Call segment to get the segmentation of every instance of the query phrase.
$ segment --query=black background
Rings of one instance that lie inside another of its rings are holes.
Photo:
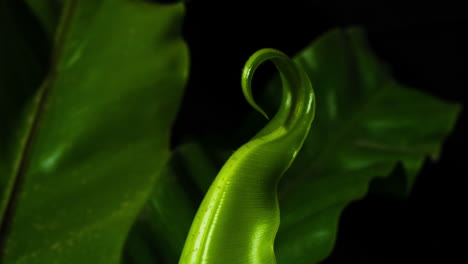
[[[184,25],[184,36],[189,45],[191,53],[191,68],[189,84],[175,127],[174,145],[186,134],[205,135],[215,128],[220,134],[227,133],[240,122],[239,113],[250,111],[240,91],[240,75],[242,67],[249,55],[261,48],[268,47],[277,48],[288,54],[293,55],[324,32],[337,27],[360,25],[367,30],[371,47],[382,60],[388,62],[396,79],[405,84],[452,102],[458,102],[466,105],[468,42],[465,37],[467,30],[467,11],[454,1],[423,2],[413,6],[407,1],[277,1],[210,1],[192,0],[187,3],[187,14]],[[468,263],[468,259],[464,251],[468,245],[467,217],[463,215],[468,207],[466,197],[468,186],[467,175],[466,112],[463,110],[453,133],[445,142],[440,160],[435,163],[427,161],[407,200],[392,199],[387,197],[370,196],[349,206],[342,215],[336,247],[325,263]]]
[[[189,82],[180,112],[174,128],[173,146],[180,142],[186,134],[205,135],[214,130],[227,135],[241,120],[241,114],[251,111],[240,91],[240,74],[244,63],[251,54],[260,48],[269,47],[280,49],[287,54],[293,55],[320,35],[333,28],[360,25],[367,30],[371,46],[378,56],[391,66],[395,78],[401,82],[449,101],[462,103],[466,107],[468,44],[466,37],[468,22],[466,8],[462,8],[462,1],[447,1],[423,2],[411,5],[409,1],[330,1],[320,0],[298,1],[257,1],[253,0],[223,1],[190,0],[187,4],[187,14],[184,24],[184,37],[188,42],[191,54],[191,68]],[[467,208],[468,181],[467,176],[467,114],[463,111],[452,134],[445,142],[441,158],[437,163],[426,162],[409,198],[405,200],[392,199],[385,197],[371,196],[354,203],[345,210],[341,219],[336,247],[325,263],[468,263],[468,258],[464,251],[468,247],[467,217],[463,215]],[[46,45],[40,36],[41,32],[38,28],[30,37],[38,50],[45,50]],[[25,14],[19,21],[32,24],[31,14]],[[18,1],[19,9],[25,10],[22,1]]]

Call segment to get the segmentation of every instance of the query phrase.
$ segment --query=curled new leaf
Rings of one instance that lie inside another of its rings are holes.
[[[291,164],[304,142],[314,117],[315,107],[315,98],[309,78],[292,60],[281,52],[273,49],[262,49],[252,55],[245,65],[242,78],[242,88],[247,101],[257,110],[266,116],[265,112],[255,103],[251,91],[251,85],[254,72],[262,63],[269,60],[273,62],[281,76],[283,88],[282,102],[278,111],[272,120],[249,141],[238,149],[225,164],[212,184],[197,213],[186,241],[180,261],[181,264],[248,263],[276,263],[273,247],[275,236],[279,226],[279,210],[277,196],[277,185],[281,177]]]

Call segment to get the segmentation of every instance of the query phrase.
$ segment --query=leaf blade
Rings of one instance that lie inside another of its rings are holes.
[[[459,105],[452,105],[401,85],[394,81],[386,69],[372,53],[367,45],[363,30],[352,28],[345,31],[337,31],[329,33],[296,58],[307,70],[312,82],[319,78],[319,85],[315,85],[318,101],[327,102],[327,92],[339,89],[349,89],[340,93],[342,97],[336,99],[335,107],[322,103],[317,105],[317,123],[305,144],[304,149],[297,161],[288,171],[280,191],[283,218],[279,233],[277,246],[279,263],[316,263],[328,255],[332,248],[336,234],[339,212],[349,203],[364,196],[372,179],[389,175],[401,160],[406,171],[407,185],[405,189],[410,190],[415,178],[423,163],[425,156],[437,157],[443,140],[453,127],[460,109]],[[328,223],[323,223],[322,228],[308,229],[307,225],[318,226],[312,219],[306,224],[298,223],[316,217],[320,220],[320,213],[338,207],[333,214],[335,218]],[[354,84],[343,86],[336,86],[333,74],[340,76],[342,71],[349,72],[344,74],[354,78]],[[344,45],[335,54],[320,51],[327,48],[327,44],[338,40]],[[329,242],[312,249],[306,241],[309,237],[319,237]],[[322,70],[336,65],[336,60],[341,60],[344,67],[327,74]],[[294,236],[290,228],[297,230],[296,239],[286,239]],[[329,65],[321,68],[320,63]],[[315,69],[311,61],[316,63]]]
[[[5,240],[2,263],[49,263],[53,260],[63,263],[119,263],[121,248],[130,225],[150,192],[152,184],[169,154],[169,131],[180,100],[187,72],[187,48],[178,35],[183,5],[153,5],[145,2],[105,1],[71,1],[70,16],[62,19],[61,30],[63,37],[58,38],[54,67],[50,73],[53,78],[49,85],[32,142],[28,162],[24,164],[24,181],[19,190]],[[158,98],[166,99],[155,103]]]
[[[316,122],[296,160],[283,178],[279,186],[280,195],[281,225],[274,245],[278,263],[317,263],[325,258],[334,247],[340,214],[350,202],[363,197],[367,192],[371,180],[389,177],[401,160],[405,161],[406,180],[404,189],[409,190],[420,167],[427,155],[437,158],[444,139],[453,127],[460,109],[458,105],[450,104],[399,84],[393,80],[386,66],[373,55],[366,43],[364,34],[359,28],[344,30],[334,30],[318,39],[297,56],[296,60],[308,73],[317,96]],[[176,151],[166,177],[185,179],[189,184],[175,187],[175,192],[187,193],[195,190],[195,199],[187,197],[178,202],[196,208],[209,183],[216,175],[216,171],[232,153],[232,149],[223,149],[222,140],[238,142],[259,130],[264,119],[254,112],[238,131],[234,131],[230,136],[220,135],[208,136],[195,142],[182,144]],[[280,90],[278,82],[269,89],[260,104],[268,110],[276,109],[275,103]],[[186,223],[190,221],[190,216],[177,218],[173,216],[156,214],[152,216],[174,224],[173,228],[179,228],[188,231]],[[421,116],[433,124],[432,130],[422,131],[420,127]],[[161,203],[170,203],[167,198],[154,196],[155,200],[162,199]],[[429,119],[424,117],[427,111],[434,114]],[[403,131],[414,131],[406,135]],[[399,137],[391,136],[400,133]]]

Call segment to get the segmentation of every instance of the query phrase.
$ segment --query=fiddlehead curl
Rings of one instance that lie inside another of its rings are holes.
[[[276,233],[279,226],[279,209],[277,197],[277,185],[281,177],[293,161],[308,134],[309,129],[314,117],[315,99],[310,81],[304,71],[282,52],[272,49],[262,49],[253,54],[246,63],[242,76],[242,91],[252,107],[268,118],[266,114],[253,98],[251,89],[252,79],[256,69],[264,62],[269,60],[273,62],[280,74],[282,82],[282,100],[278,111],[271,121],[248,142],[242,146],[230,157],[213,182],[200,207],[194,220],[185,244],[180,261],[181,264],[244,264],[267,264],[276,263],[273,246]]]

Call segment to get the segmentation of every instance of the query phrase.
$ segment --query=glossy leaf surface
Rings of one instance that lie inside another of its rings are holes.
[[[434,160],[439,156],[442,142],[454,126],[460,106],[442,101],[418,91],[401,85],[392,78],[386,68],[372,53],[367,45],[364,32],[356,27],[346,30],[337,30],[326,35],[300,53],[296,59],[306,70],[316,88],[317,102],[317,127],[310,134],[304,145],[304,150],[285,176],[280,189],[280,203],[283,214],[281,227],[277,237],[276,249],[279,263],[316,263],[328,255],[334,244],[339,216],[343,208],[352,201],[364,196],[372,179],[378,177],[388,177],[399,163],[403,164],[407,181],[406,187],[409,192],[419,170],[427,156]]]
[[[453,126],[459,107],[445,103],[396,83],[385,69],[384,65],[375,58],[366,45],[363,31],[356,29],[352,29],[345,31],[336,31],[329,33],[299,54],[296,59],[307,71],[317,92],[317,129],[312,131],[304,146],[304,151],[285,176],[280,186],[280,202],[282,213],[282,224],[278,233],[276,246],[279,263],[314,263],[324,258],[331,250],[333,246],[341,211],[348,203],[361,197],[366,193],[370,181],[376,177],[388,177],[399,161],[404,165],[406,176],[406,190],[410,189],[416,175],[426,156],[436,157],[440,149],[440,144]],[[275,95],[269,93],[270,102]]]
[[[436,159],[440,152],[442,142],[454,125],[460,107],[440,100],[397,83],[391,76],[384,65],[374,56],[367,45],[363,31],[354,28],[345,30],[337,30],[327,33],[297,55],[296,61],[302,65],[309,76],[317,96],[316,121],[295,162],[283,177],[279,186],[280,198],[281,223],[275,244],[275,251],[278,263],[317,263],[329,254],[334,245],[340,213],[347,204],[364,196],[372,179],[389,176],[399,163],[403,164],[407,180],[406,189],[410,190],[415,177],[427,156]],[[220,142],[205,140],[180,146],[171,162],[171,166],[162,177],[174,179],[184,184],[177,184],[176,192],[187,194],[183,201],[176,201],[187,207],[197,207],[211,180],[232,151],[223,148]],[[157,225],[162,221],[171,223],[187,231],[190,214],[183,220],[174,213],[162,214],[148,205],[148,213]],[[259,129],[263,121],[256,113],[246,120],[245,129],[232,135],[241,137]],[[276,106],[278,86],[273,85],[259,105],[272,111]],[[154,201],[170,204],[170,200],[160,195],[154,194]],[[167,237],[171,235],[158,233],[154,236]],[[159,244],[153,241],[149,248]],[[153,236],[149,230],[146,236]]]
[[[30,106],[12,109],[27,116],[23,123],[18,124],[16,119],[7,119],[6,133],[17,131],[23,136],[15,139],[23,144],[7,141],[22,147],[18,152],[1,149],[1,163],[16,165],[1,168],[0,182],[2,202],[6,207],[2,215],[0,263],[119,263],[122,247],[129,228],[148,196],[156,177],[169,156],[169,143],[170,129],[178,107],[187,75],[188,58],[186,46],[179,36],[179,29],[183,12],[183,5],[161,5],[129,0],[79,0],[66,2],[55,38],[52,66],[46,79],[36,94],[26,99]],[[2,93],[15,89],[14,83],[9,86],[1,86]]]
[[[308,134],[315,112],[315,99],[310,81],[304,71],[282,52],[272,49],[263,49],[254,53],[247,62],[244,68],[242,78],[242,87],[245,97],[251,106],[268,118],[262,109],[255,102],[252,93],[252,79],[257,68],[266,61],[272,61],[281,76],[282,84],[282,97],[279,109],[273,118],[249,141],[236,150],[221,169],[204,198],[195,217],[185,243],[179,263],[189,264],[242,263],[277,263],[273,247],[280,220],[277,192],[277,186],[281,177],[294,161]]]

